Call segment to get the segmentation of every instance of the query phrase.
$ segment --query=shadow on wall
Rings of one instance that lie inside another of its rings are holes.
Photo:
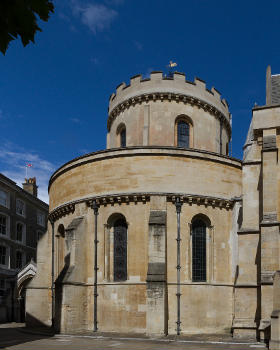
[[[61,319],[62,301],[63,287],[63,283],[65,276],[66,276],[69,269],[70,263],[70,253],[65,256],[64,261],[65,263],[63,268],[56,281],[55,282],[55,331],[59,333],[60,333],[61,323]]]

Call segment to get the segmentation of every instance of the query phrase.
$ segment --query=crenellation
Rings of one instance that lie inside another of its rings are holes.
[[[207,88],[206,87],[206,91],[211,94],[214,95],[214,93],[212,91]]]
[[[229,105],[226,99],[224,97],[221,101],[225,106],[226,107],[227,107],[228,109]]]
[[[125,82],[123,82],[119,84],[116,88],[116,94],[117,96],[119,92],[123,90],[126,85]]]
[[[142,82],[146,82],[152,80],[149,78],[143,78],[145,79],[141,79],[140,84]]]
[[[174,80],[180,82],[186,82],[186,77],[184,73],[177,72],[176,71],[173,75]]]
[[[110,102],[115,98],[116,94],[114,93],[113,92],[110,96],[109,101]],[[109,112],[109,108],[108,106],[108,110]]]
[[[151,81],[155,81],[162,80],[163,76],[163,72],[161,71],[153,71],[155,72],[151,72],[150,75],[150,79]]]
[[[197,77],[195,77],[194,80],[195,85],[199,86],[203,89],[206,90],[206,82],[203,80]]]
[[[141,74],[137,74],[139,75],[136,75],[130,78],[130,85],[132,86],[136,84],[139,84],[142,79],[142,75]]]
[[[214,95],[216,98],[221,99],[221,94],[214,86],[213,88],[212,86],[211,91]]]
[[[141,103],[143,100],[147,102],[150,100],[156,101],[158,99],[162,100],[166,97],[170,102],[172,99],[175,94],[175,101],[185,103],[192,103],[194,102],[202,106],[210,105],[211,109],[216,109],[225,116],[229,124],[229,113],[228,104],[225,99],[221,100],[221,93],[213,87],[211,90],[207,89],[205,81],[196,77],[193,82],[187,81],[184,73],[178,72],[173,73],[173,77],[168,77],[164,76],[162,71],[155,71],[150,73],[150,77],[143,79],[143,75],[136,75],[130,78],[130,84],[126,85],[123,81],[116,89],[116,93],[111,95],[109,107],[109,117],[108,130],[110,130],[110,126],[114,118],[113,116],[119,105],[127,101],[130,101],[126,106],[131,105],[131,100],[134,103]],[[144,100],[142,97],[143,94]]]

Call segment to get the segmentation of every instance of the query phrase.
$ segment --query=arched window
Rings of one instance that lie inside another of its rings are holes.
[[[189,148],[190,129],[189,125],[187,122],[180,120],[179,120],[177,124],[177,146],[180,147]]]
[[[117,140],[117,146],[120,147],[126,147],[126,127],[124,123],[120,123],[117,128],[116,130]]]
[[[126,129],[122,129],[120,133],[120,147],[126,147]]]
[[[206,223],[200,219],[196,219],[192,224],[192,281],[197,282],[206,282]]]
[[[121,218],[116,220],[113,227],[114,227],[114,281],[123,281],[127,280],[127,224],[124,218]]]

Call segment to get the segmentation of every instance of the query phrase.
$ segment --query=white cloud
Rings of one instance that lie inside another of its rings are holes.
[[[82,121],[78,118],[70,118],[70,119],[73,123],[80,124],[81,122]]]
[[[91,59],[90,57],[90,62],[91,62],[96,65],[100,64],[99,63],[99,62],[98,58],[94,57],[92,57]]]
[[[109,5],[111,6],[112,5],[118,6],[123,4],[124,2],[124,0],[106,0],[105,2]]]
[[[134,45],[138,51],[141,51],[143,49],[143,45],[139,42],[137,41],[132,42],[134,43]]]
[[[86,25],[95,35],[98,31],[102,31],[110,27],[112,21],[116,18],[118,14],[115,10],[105,6],[106,5],[93,3],[83,4],[80,3],[76,0],[72,0],[72,8],[73,14],[80,18],[83,24]]]
[[[86,149],[80,149],[79,152],[84,155],[85,154],[87,154],[92,152],[92,150]]]
[[[0,158],[1,172],[6,176],[16,182],[18,186],[22,187],[22,183],[23,183],[26,176],[26,164],[30,162],[33,166],[28,169],[27,177],[36,177],[38,187],[38,197],[43,201],[48,203],[49,199],[48,194],[48,182],[51,175],[55,171],[55,166],[50,162],[46,160],[41,158],[38,154],[34,152],[30,152],[23,149],[18,149],[17,146],[7,142],[4,146],[0,146]]]

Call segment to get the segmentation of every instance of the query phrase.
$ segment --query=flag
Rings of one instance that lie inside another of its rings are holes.
[[[30,163],[26,163],[26,167],[30,167],[29,168],[34,166]]]

